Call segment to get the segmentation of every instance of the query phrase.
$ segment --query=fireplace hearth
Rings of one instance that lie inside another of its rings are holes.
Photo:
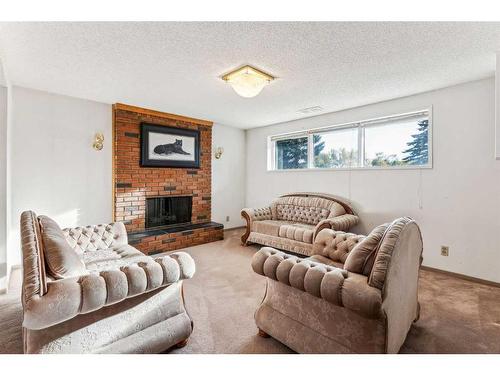
[[[147,198],[146,201],[145,227],[149,229],[157,227],[170,226],[189,223],[191,222],[192,208],[192,196],[164,196],[162,197]]]

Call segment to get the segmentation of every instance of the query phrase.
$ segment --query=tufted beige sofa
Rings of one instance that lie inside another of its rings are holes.
[[[34,212],[26,211],[21,214],[21,237],[23,256],[23,285],[22,292],[23,314],[23,340],[25,353],[155,353],[164,351],[174,346],[185,344],[192,331],[192,322],[185,309],[182,294],[182,280],[191,278],[195,271],[194,260],[186,253],[179,252],[154,259],[128,245],[125,227],[120,223],[64,229],[64,235],[72,250],[79,255],[84,265],[84,271],[72,277],[57,278],[50,274],[46,259],[39,220]]]
[[[422,238],[417,224],[411,218],[401,218],[390,223],[379,226],[366,236],[325,229],[320,232],[315,240],[313,256],[302,259],[268,247],[263,248],[254,255],[252,266],[254,271],[267,277],[267,287],[265,297],[254,316],[261,336],[271,336],[299,353],[398,353],[412,324],[419,317],[419,306],[417,296],[418,274],[422,258]]]
[[[241,212],[242,217],[246,220],[246,232],[241,238],[243,244],[255,243],[305,255],[311,255],[314,240],[317,234],[323,229],[328,228],[345,231],[358,223],[359,219],[348,204],[336,197],[330,195],[317,193],[292,193],[280,197],[272,202],[270,206],[256,209],[244,208]]]

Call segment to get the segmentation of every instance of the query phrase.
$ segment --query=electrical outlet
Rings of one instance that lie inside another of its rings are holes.
[[[229,222],[230,220],[230,216],[226,216],[226,222]]]
[[[444,256],[449,256],[449,247],[447,246],[441,246],[441,255]]]

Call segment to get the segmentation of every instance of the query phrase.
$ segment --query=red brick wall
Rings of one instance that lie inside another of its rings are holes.
[[[177,195],[192,195],[193,199],[192,212],[192,223],[202,223],[211,221],[211,159],[212,127],[187,120],[172,119],[134,111],[121,109],[114,107],[114,114],[114,207],[115,221],[124,221],[129,233],[145,229],[145,213],[146,197]],[[200,131],[200,169],[172,168],[160,168],[140,167],[140,122],[145,122],[158,125],[172,126],[185,129],[196,129]]]

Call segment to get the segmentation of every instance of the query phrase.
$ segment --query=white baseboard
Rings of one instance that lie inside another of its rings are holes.
[[[228,231],[240,229],[246,228],[246,226],[235,226],[237,227],[225,228],[224,227],[224,231]]]

